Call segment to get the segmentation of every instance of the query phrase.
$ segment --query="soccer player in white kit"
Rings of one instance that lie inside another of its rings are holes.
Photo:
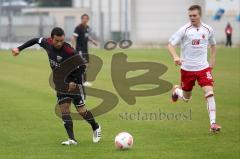
[[[211,27],[201,22],[201,7],[198,5],[193,5],[188,9],[188,13],[190,22],[185,25],[178,30],[169,40],[168,48],[171,55],[176,65],[181,66],[181,86],[175,85],[172,94],[172,99],[174,103],[179,99],[188,102],[191,98],[191,93],[196,80],[204,92],[208,110],[210,122],[210,132],[216,132],[220,131],[221,127],[216,122],[216,106],[213,89],[213,79],[210,71],[215,67],[216,49],[216,43],[213,30]],[[176,52],[175,47],[179,42],[181,46],[180,58]],[[207,60],[207,55],[208,45],[210,45],[210,55],[211,53],[209,64]]]

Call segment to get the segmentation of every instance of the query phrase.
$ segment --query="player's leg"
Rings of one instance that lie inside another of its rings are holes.
[[[232,35],[229,35],[229,44],[231,48],[232,45]]]
[[[87,110],[85,106],[77,106],[76,104],[76,108],[78,112],[83,118],[85,120],[91,125],[93,131],[95,131],[98,127],[99,129],[99,126],[97,122],[95,120],[91,112],[92,111]]]
[[[64,126],[69,138],[67,141],[62,142],[62,145],[76,145],[77,143],[77,141],[75,140],[73,128],[73,124],[72,119],[70,114],[70,110],[71,102],[72,99],[68,97],[65,95],[61,94],[57,94],[59,108],[60,108],[61,113]]]
[[[83,73],[83,78],[82,78],[84,86],[91,86],[91,82],[90,84],[86,83],[87,81],[87,75],[86,74],[89,62],[89,57],[88,53],[84,53],[84,51],[83,50],[79,50],[78,52],[79,54],[84,60],[86,64],[86,69],[84,75]]]
[[[84,99],[83,101],[83,96],[75,96],[77,97],[73,98],[73,102],[76,107],[76,108],[78,112],[83,118],[85,120],[90,124],[93,131],[93,142],[96,143],[100,141],[101,137],[101,126],[96,122],[94,117],[92,113],[90,112],[92,111],[87,110],[85,106]]]
[[[199,72],[198,77],[199,77],[198,80],[199,85],[201,86],[204,92],[204,95],[206,100],[208,113],[209,113],[210,127],[210,131],[214,132],[219,131],[220,131],[221,127],[222,126],[217,125],[216,122],[216,104],[214,96],[213,85],[213,79],[211,73],[211,69],[209,68]]]
[[[191,100],[192,91],[193,87],[195,84],[196,77],[195,77],[194,73],[182,70],[181,71],[181,87],[177,85],[174,86],[172,94],[172,101],[175,102],[179,99],[183,100],[183,101],[187,102]]]
[[[221,128],[222,127],[217,124],[216,123],[216,104],[214,96],[213,87],[211,86],[206,86],[202,87],[202,88],[204,92],[207,105],[207,109],[209,114],[210,126],[210,131],[213,132],[220,131]]]
[[[191,100],[192,91],[184,91],[180,86],[176,85],[175,85],[173,90],[172,97],[172,101],[175,102],[179,99],[183,100],[183,101],[187,102]]]
[[[187,102],[191,100],[192,92],[193,91],[184,91],[183,89],[183,95],[182,100],[186,102]]]
[[[229,42],[229,37],[230,36],[226,35],[226,42],[225,46],[227,47]]]
[[[84,81],[83,85],[87,87],[91,87],[92,85],[92,83],[88,81],[87,80],[87,73],[86,72],[87,72],[87,68],[86,67],[86,71],[84,74],[84,78],[83,83]],[[83,57],[87,63],[87,67],[89,64],[89,53],[87,52],[85,53],[83,53]]]
[[[91,111],[88,110],[84,107],[86,106],[81,106],[83,107],[77,107],[77,110],[79,113],[83,118],[84,119],[91,125],[93,132],[93,142],[96,143],[100,141],[101,137],[101,126],[95,121],[94,117],[91,112]]]
[[[227,35],[227,45],[225,46],[230,46],[231,48],[231,35]]]

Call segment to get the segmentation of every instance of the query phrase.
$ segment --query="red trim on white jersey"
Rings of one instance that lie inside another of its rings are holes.
[[[187,33],[185,32],[193,26],[191,25],[186,28],[184,33]]]
[[[210,31],[209,28],[205,26],[201,23],[202,26],[206,29],[207,29],[207,30],[210,35]]]

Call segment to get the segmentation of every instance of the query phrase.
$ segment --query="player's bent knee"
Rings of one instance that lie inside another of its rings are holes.
[[[83,106],[82,107],[78,107],[77,110],[78,111],[80,115],[84,115],[86,113],[87,109]]]
[[[191,99],[191,91],[184,91],[183,96],[182,98],[184,102],[189,102]]]
[[[208,98],[214,96],[214,92],[213,91],[209,91],[207,92],[206,92],[204,96],[206,97],[204,98]]]
[[[191,99],[191,95],[190,97],[186,97],[182,96],[184,97],[182,98],[184,102],[189,102]]]
[[[70,106],[66,104],[62,104],[61,106],[60,104],[60,110],[62,114],[70,114]]]
[[[63,115],[67,115],[71,113],[70,110],[71,109],[61,109],[61,114]]]

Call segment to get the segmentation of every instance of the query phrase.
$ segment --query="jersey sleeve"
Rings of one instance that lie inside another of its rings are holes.
[[[180,42],[184,36],[184,29],[182,28],[180,28],[177,32],[170,37],[169,42],[170,44],[174,46],[180,43]]]
[[[26,42],[17,48],[21,51],[36,44],[38,44],[42,47],[46,49],[48,45],[47,40],[48,39],[46,39],[42,37],[40,38],[34,38]]]
[[[210,45],[216,45],[216,41],[213,29],[212,28],[208,29],[210,30],[208,41]]]
[[[74,30],[73,35],[73,36],[78,37],[79,35],[79,30],[77,26]]]
[[[36,44],[37,44],[39,38],[34,38],[26,42],[20,46],[18,47],[19,51],[21,51]]]
[[[46,38],[41,37],[41,38],[38,39],[38,43],[42,48],[47,49],[47,48],[49,45]]]

